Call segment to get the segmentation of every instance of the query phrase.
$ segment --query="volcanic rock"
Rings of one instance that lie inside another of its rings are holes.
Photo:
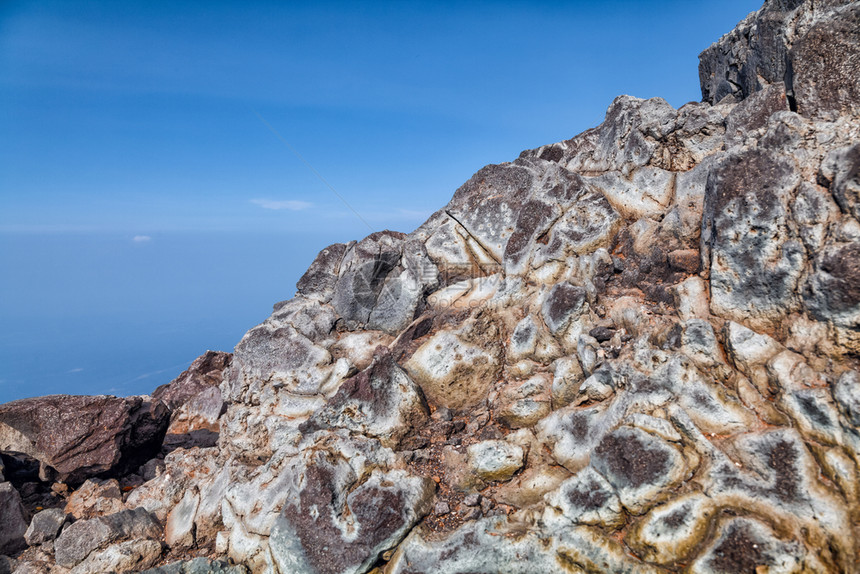
[[[335,574],[633,572],[856,572],[860,554],[860,140],[857,1],[769,0],[699,57],[703,101],[674,108],[661,98],[616,97],[601,124],[570,139],[523,152],[513,161],[484,167],[455,192],[451,201],[411,234],[385,231],[322,250],[298,284],[298,293],[242,338],[232,356],[208,352],[147,404],[143,398],[49,397],[0,406],[0,446],[8,463],[0,488],[10,545],[20,551],[27,522],[17,491],[34,508],[47,479],[92,480],[70,495],[67,508],[82,519],[64,527],[50,554],[50,523],[41,538],[36,518],[20,568],[88,572],[155,568],[155,573],[228,572]],[[124,464],[134,445],[145,445],[146,457]],[[57,483],[50,492],[67,497],[67,486]],[[172,435],[161,442],[168,416]]]
[[[58,565],[68,568],[75,568],[82,564],[81,571],[102,572],[118,569],[129,570],[134,566],[148,568],[161,556],[160,539],[163,532],[156,518],[143,509],[139,508],[87,520],[80,520],[66,527],[55,542],[56,561]]]
[[[81,396],[54,395],[15,401],[0,406],[0,452],[23,453],[39,461],[43,466],[43,475],[49,474],[64,482],[79,483],[89,477],[138,465],[159,451],[169,422],[168,410],[160,403],[152,403],[141,397],[119,398],[107,396]]]
[[[478,477],[488,482],[508,480],[517,471],[522,467],[524,454],[523,449],[516,445],[510,444],[504,441],[492,440],[477,443],[469,446],[467,450],[470,468]]]
[[[189,368],[168,384],[158,387],[152,394],[153,402],[162,401],[171,411],[175,411],[200,393],[214,387],[218,387],[223,379],[223,372],[232,363],[232,354],[214,351],[208,351],[193,361]]]
[[[25,534],[25,539],[28,545],[33,546],[54,540],[59,533],[61,528],[66,521],[68,514],[62,509],[55,508],[43,510],[35,514]]]
[[[10,554],[27,546],[24,536],[28,526],[26,512],[22,504],[20,496],[10,482],[1,482],[0,487],[0,554]]]
[[[119,484],[116,479],[103,480],[95,479],[89,479],[69,496],[65,509],[66,513],[80,519],[116,513],[124,509],[123,499]]]
[[[247,570],[244,566],[238,565],[230,565],[223,561],[218,561],[200,557],[187,561],[175,562],[171,564],[143,571],[141,574],[247,574]]]

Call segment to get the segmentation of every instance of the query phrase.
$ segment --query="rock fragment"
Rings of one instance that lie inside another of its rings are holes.
[[[25,534],[25,539],[28,545],[33,546],[52,541],[56,538],[67,519],[67,514],[64,510],[57,508],[53,508],[40,511],[34,515],[28,528]]]
[[[0,487],[0,554],[11,554],[16,551],[20,550],[26,546],[25,536],[28,526],[25,509],[22,504],[20,495],[10,482],[1,482]]]
[[[152,566],[152,559],[160,556],[161,549],[159,541],[162,535],[162,529],[155,517],[142,508],[138,508],[100,517],[78,521],[68,526],[55,541],[56,563],[67,568],[74,568],[96,553],[88,564],[93,564],[93,568],[103,568],[102,572],[111,570],[110,564],[116,561],[124,561],[123,553],[130,552],[134,557],[135,564],[140,561],[142,569]],[[116,542],[128,544],[125,548],[115,548],[111,545]],[[154,545],[158,545],[158,553],[154,556]],[[125,569],[130,569],[129,563],[123,562]],[[147,541],[151,543],[139,544]]]
[[[487,482],[502,481],[508,480],[523,466],[524,458],[524,452],[521,447],[499,440],[489,440],[470,445],[467,450],[470,468],[478,477]]]

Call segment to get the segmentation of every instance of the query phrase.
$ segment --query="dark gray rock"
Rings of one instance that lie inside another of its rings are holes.
[[[176,562],[163,566],[142,571],[141,574],[248,574],[248,569],[241,565],[232,565],[225,561],[213,560],[208,558],[200,557],[192,560]]]
[[[502,266],[508,275],[520,275],[551,260],[558,260],[609,245],[619,222],[619,216],[605,197],[578,175],[534,153],[525,152],[515,162],[484,167],[458,190],[444,211],[451,220],[442,224],[428,239],[428,249],[444,260],[441,264],[459,269],[458,278],[466,268],[471,270],[472,276],[495,274]]]
[[[27,523],[26,512],[22,504],[20,495],[10,482],[2,482],[0,486],[0,554],[11,554],[27,546],[24,535],[27,530]]]
[[[595,338],[599,342],[605,342],[611,340],[615,332],[614,329],[603,326],[599,326],[590,330],[589,333],[590,336]]]
[[[33,546],[54,540],[57,536],[66,520],[67,516],[66,512],[58,507],[41,511],[35,514],[25,534],[25,539],[28,545]]]
[[[338,243],[331,245],[320,252],[305,273],[297,283],[298,292],[304,296],[326,302],[330,300],[334,292],[335,285],[340,274],[340,267],[347,250],[353,247],[354,241],[349,244]]]
[[[849,0],[830,0],[823,2],[808,0],[769,1],[757,12],[751,14],[732,31],[700,54],[699,73],[703,100],[713,104],[723,101],[740,101],[773,84],[784,84],[791,108],[805,116],[831,118],[840,113],[856,113],[860,100],[860,6]]]
[[[736,101],[742,100],[766,85],[785,80],[788,49],[783,32],[789,16],[804,0],[792,0],[788,2],[769,2],[758,12],[752,13],[733,30],[700,54],[699,73],[703,101],[715,104],[730,96]]]
[[[860,222],[860,143],[851,147],[843,148],[830,152],[822,163],[819,178],[823,184],[828,185],[835,200],[842,212],[851,215]]]
[[[527,165],[514,162],[510,164],[489,165],[481,169],[457,190],[445,211],[466,229],[469,235],[486,254],[498,263],[502,261],[508,240],[515,231],[518,215],[535,182],[535,178]]]
[[[756,131],[766,127],[770,116],[779,111],[787,111],[789,107],[785,92],[785,84],[778,83],[765,87],[759,91],[754,93],[737,105],[726,118],[726,136],[729,141],[735,143],[741,143]]]
[[[139,540],[161,540],[162,529],[157,519],[143,508],[138,508],[87,520],[80,520],[66,527],[56,540],[54,546],[57,565],[71,568],[86,559],[92,552],[118,541]]]
[[[506,273],[510,275],[522,274],[528,271],[530,259],[533,253],[538,262],[555,257],[562,257],[575,253],[577,249],[606,239],[607,223],[611,227],[614,221],[606,222],[606,214],[611,221],[613,210],[603,196],[595,192],[582,177],[562,168],[555,163],[532,157],[522,157],[512,164],[542,176],[532,179],[527,194],[528,198],[519,205],[510,206],[505,203],[503,210],[512,207],[516,210],[511,233],[505,244],[502,259]],[[583,209],[589,210],[591,218],[582,218],[577,216]],[[501,213],[493,216],[507,220]],[[507,224],[499,218],[499,225]]]
[[[426,295],[438,286],[438,271],[428,256],[423,244],[397,232],[384,231],[373,233],[349,249],[343,258],[331,302],[338,315],[347,322],[349,328],[379,329],[388,333],[396,333],[408,326],[421,311]]]
[[[854,328],[860,327],[860,241],[846,243],[832,243],[827,245],[817,255],[814,262],[814,272],[809,279],[804,295],[806,305],[818,319],[830,321],[841,327]]]
[[[591,464],[613,487],[625,508],[634,513],[639,513],[654,502],[660,491],[679,483],[684,477],[684,460],[680,452],[669,443],[655,436],[636,428],[622,426],[606,435],[593,452]]]
[[[711,171],[706,188],[702,226],[702,250],[710,268],[711,309],[715,314],[741,321],[774,321],[791,311],[797,305],[797,285],[805,264],[805,251],[801,242],[796,239],[790,226],[788,203],[800,179],[793,161],[771,151],[755,149],[729,155]]]
[[[308,395],[318,393],[320,386],[328,375],[328,372],[321,372],[319,368],[331,362],[329,354],[289,324],[275,323],[267,322],[248,331],[234,350],[234,361],[229,380],[231,387],[238,389],[250,381],[267,381],[297,394]],[[234,397],[228,396],[228,400]]]
[[[808,252],[817,253],[823,247],[827,233],[829,221],[835,218],[838,212],[838,208],[830,196],[825,193],[820,187],[804,181],[801,185],[799,190],[791,205],[792,215],[797,225],[800,236]]]
[[[135,468],[158,452],[169,423],[169,411],[160,403],[151,403],[140,397],[119,398],[108,396],[83,396],[54,395],[15,401],[0,406],[0,452],[14,452],[26,454],[54,470],[59,480],[71,483],[79,483],[89,477],[124,468]]]
[[[305,337],[315,342],[325,339],[330,336],[338,317],[334,309],[329,305],[320,302],[312,298],[306,298],[301,295],[289,301],[283,301],[274,305],[273,312],[268,321],[281,325],[289,324]]]
[[[798,112],[803,116],[833,118],[840,114],[857,114],[860,110],[860,6],[855,2],[847,2],[845,7],[831,13],[827,18],[815,23],[793,44],[788,59],[790,63],[790,77]]]
[[[604,195],[590,189],[579,195],[571,202],[546,235],[544,244],[536,239],[537,244],[534,255],[534,264],[539,265],[555,260],[562,260],[569,257],[591,253],[598,248],[610,246],[621,221],[621,217]]]

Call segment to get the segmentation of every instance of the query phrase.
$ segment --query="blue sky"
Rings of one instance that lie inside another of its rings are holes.
[[[372,229],[412,230],[449,199],[455,189],[484,164],[513,160],[521,150],[564,139],[599,123],[615,95],[662,96],[675,106],[698,99],[697,54],[760,4],[752,1],[696,2],[270,2],[33,2],[9,0],[0,3],[0,326],[0,401],[47,393],[144,393],[167,381],[207,348],[231,349],[245,331],[266,316],[274,302],[293,296],[295,282],[319,249],[333,242],[363,237]],[[277,132],[362,215],[361,222],[266,125]]]

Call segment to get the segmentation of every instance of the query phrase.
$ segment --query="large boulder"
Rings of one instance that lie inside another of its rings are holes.
[[[405,234],[389,231],[373,233],[347,249],[337,269],[338,275],[320,285],[332,284],[331,304],[349,328],[359,327],[380,330],[390,333],[396,333],[408,326],[422,311],[426,295],[438,285],[437,269],[428,256],[423,243],[406,238]],[[322,274],[329,268],[329,259],[321,254],[322,260],[318,259],[314,264],[321,267],[309,271],[314,278]],[[299,284],[301,289],[308,290],[307,284],[318,284],[318,280],[303,277]]]
[[[55,477],[64,482],[79,483],[89,477],[125,468],[135,468],[156,454],[160,448],[169,422],[169,411],[160,403],[152,403],[144,397],[81,396],[54,395],[15,401],[0,406],[0,452],[24,453],[42,463],[43,478]]]
[[[232,362],[232,354],[214,351],[208,351],[191,363],[189,368],[168,384],[159,387],[152,393],[153,401],[162,401],[171,411],[170,424],[164,444],[164,450],[168,452],[180,447],[189,448],[196,446],[206,447],[215,445],[220,429],[220,418],[226,410],[219,386]]]

